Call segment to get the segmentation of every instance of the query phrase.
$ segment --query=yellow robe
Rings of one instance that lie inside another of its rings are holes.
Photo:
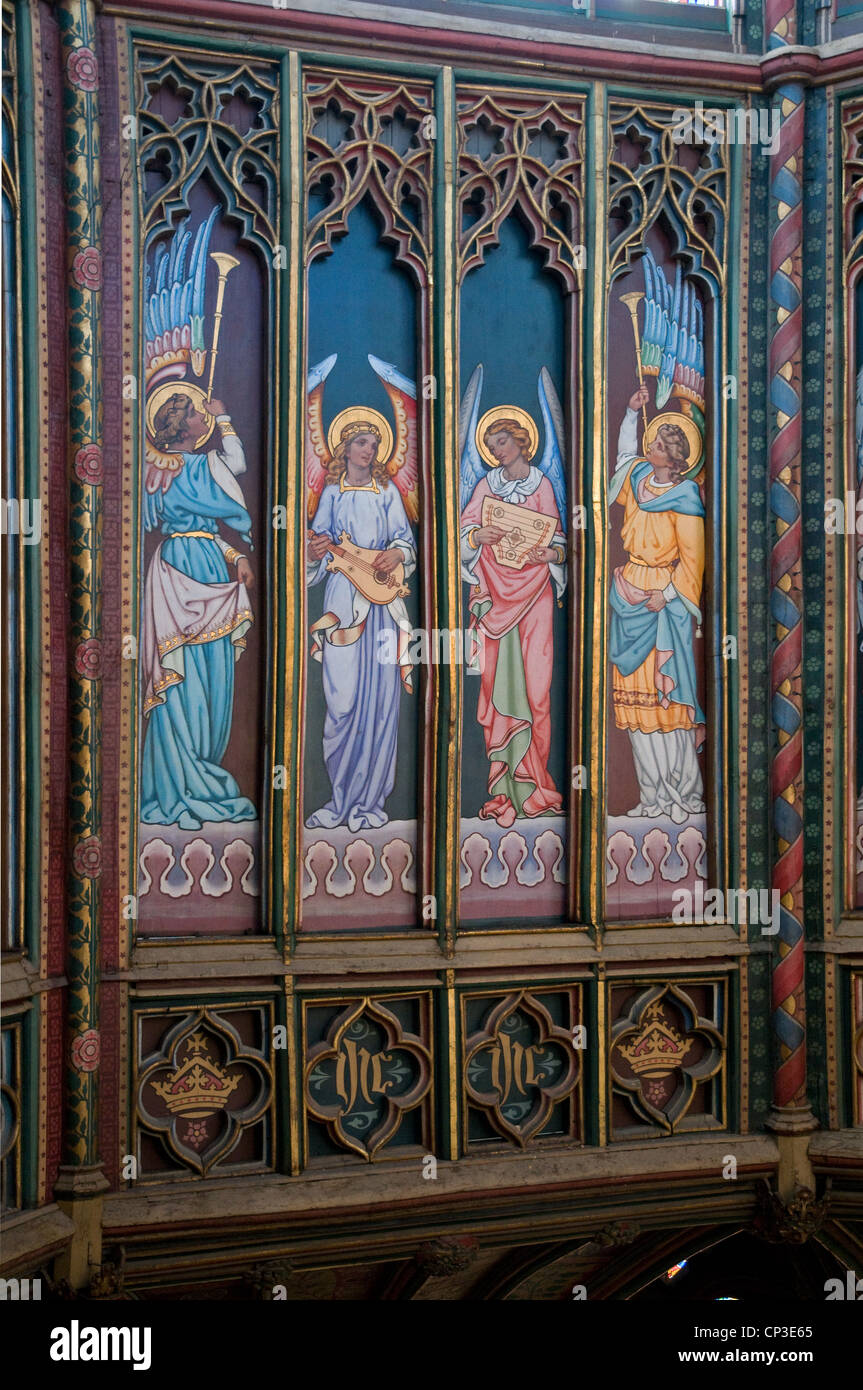
[[[638,590],[664,590],[669,583],[697,608],[700,600],[704,574],[704,518],[671,512],[646,512],[639,507],[632,489],[630,472],[615,501],[625,507],[621,536],[630,559],[622,568],[622,579]],[[617,727],[650,733],[695,728],[689,707],[665,700],[657,684],[657,654],[655,649],[631,675],[625,676],[613,665],[613,705]],[[645,481],[642,486],[651,497],[661,496],[668,488]]]

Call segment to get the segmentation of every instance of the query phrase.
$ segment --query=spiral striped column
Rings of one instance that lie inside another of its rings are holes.
[[[765,36],[768,49],[772,51],[783,46],[797,44],[797,0],[766,0],[764,11]]]
[[[779,893],[780,917],[772,981],[772,1017],[777,1049],[774,1077],[774,1117],[782,1128],[781,1110],[789,1127],[795,1127],[788,1110],[806,1112],[805,951],[803,916],[803,872],[802,665],[803,639],[801,479],[802,412],[801,407],[802,336],[804,84],[794,80],[781,82],[771,97],[780,114],[779,143],[770,165],[772,229],[770,248],[771,331],[769,365],[773,434],[769,452],[770,502],[774,533],[771,561],[771,614],[775,624],[771,669],[772,716],[775,734],[771,779],[774,856],[771,885]],[[795,43],[796,9],[785,0],[768,0],[765,10],[771,51]]]

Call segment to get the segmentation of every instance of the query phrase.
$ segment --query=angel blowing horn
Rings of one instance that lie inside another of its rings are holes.
[[[678,826],[704,812],[702,772],[696,755],[705,738],[705,716],[698,699],[698,678],[693,635],[701,637],[701,601],[705,564],[704,503],[695,478],[703,464],[704,394],[703,316],[693,285],[684,284],[679,261],[673,290],[649,249],[642,259],[645,290],[620,296],[632,316],[639,384],[629,401],[619,432],[617,467],[609,486],[609,502],[623,507],[622,541],[629,558],[615,570],[610,597],[611,616],[609,641],[615,725],[628,733],[640,798],[627,814],[632,817],[667,817]],[[660,412],[647,421],[648,387],[644,377],[656,378],[656,404]],[[637,313],[644,302],[644,330],[639,339]],[[638,410],[644,419],[640,453],[638,446]],[[661,411],[673,395],[681,409]]]
[[[312,626],[312,657],[321,664],[326,712],[322,754],[332,788],[331,800],[307,819],[307,827],[328,828],[345,824],[352,830],[379,828],[388,822],[385,804],[394,787],[401,687],[411,692],[410,625],[405,601],[408,591],[405,582],[416,567],[416,544],[410,523],[418,518],[418,476],[415,385],[390,364],[370,355],[368,359],[391,402],[396,431],[379,411],[364,405],[350,407],[335,417],[326,433],[323,424],[323,385],[338,359],[335,353],[310,370],[307,384],[308,586],[324,583],[323,614]],[[397,652],[396,660],[383,659],[386,651]]]
[[[247,556],[218,533],[224,524],[251,550],[251,520],[238,479],[246,467],[244,451],[223,402],[211,398],[227,276],[240,263],[227,253],[208,253],[211,232],[220,210],[217,205],[192,238],[187,219],[156,253],[145,291],[146,438],[143,507],[144,529],[162,534],[146,572],[141,649],[145,741],[141,767],[141,819],[147,823],[174,824],[185,830],[199,830],[204,822],[255,820],[257,811],[222,765],[232,726],[235,662],[243,650],[252,615],[248,594],[254,580]],[[209,258],[218,271],[208,391],[187,378],[189,371],[201,378],[207,365],[204,338],[206,269]],[[219,446],[204,449],[216,428]]]

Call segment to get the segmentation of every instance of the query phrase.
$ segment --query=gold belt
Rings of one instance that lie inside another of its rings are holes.
[[[215,539],[214,534],[203,531],[190,531],[188,532],[183,532],[171,533],[170,538],[203,538],[211,540]]]

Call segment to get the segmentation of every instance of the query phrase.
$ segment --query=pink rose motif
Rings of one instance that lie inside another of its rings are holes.
[[[73,1064],[77,1070],[87,1073],[95,1071],[98,1067],[100,1056],[100,1040],[98,1031],[94,1029],[89,1029],[75,1037],[72,1044],[72,1058]]]
[[[99,638],[89,638],[80,643],[76,648],[75,657],[75,668],[77,673],[84,678],[93,680],[102,677],[102,646]]]
[[[72,267],[72,273],[75,280],[78,284],[91,290],[101,289],[102,283],[102,262],[101,255],[98,249],[92,246],[86,246],[75,255]]]
[[[67,60],[66,69],[69,81],[80,90],[87,92],[95,91],[98,86],[98,68],[96,56],[90,47],[82,46],[71,52]]]
[[[100,485],[104,479],[101,447],[97,444],[91,443],[78,450],[75,456],[75,473],[81,482],[92,485]]]
[[[102,852],[100,839],[95,836],[90,836],[78,842],[73,852],[73,867],[75,872],[79,877],[92,879],[100,877],[102,864]]]
[[[189,1121],[187,1125],[185,1136],[185,1142],[196,1150],[202,1147],[206,1143],[208,1136],[206,1123],[202,1121]]]

